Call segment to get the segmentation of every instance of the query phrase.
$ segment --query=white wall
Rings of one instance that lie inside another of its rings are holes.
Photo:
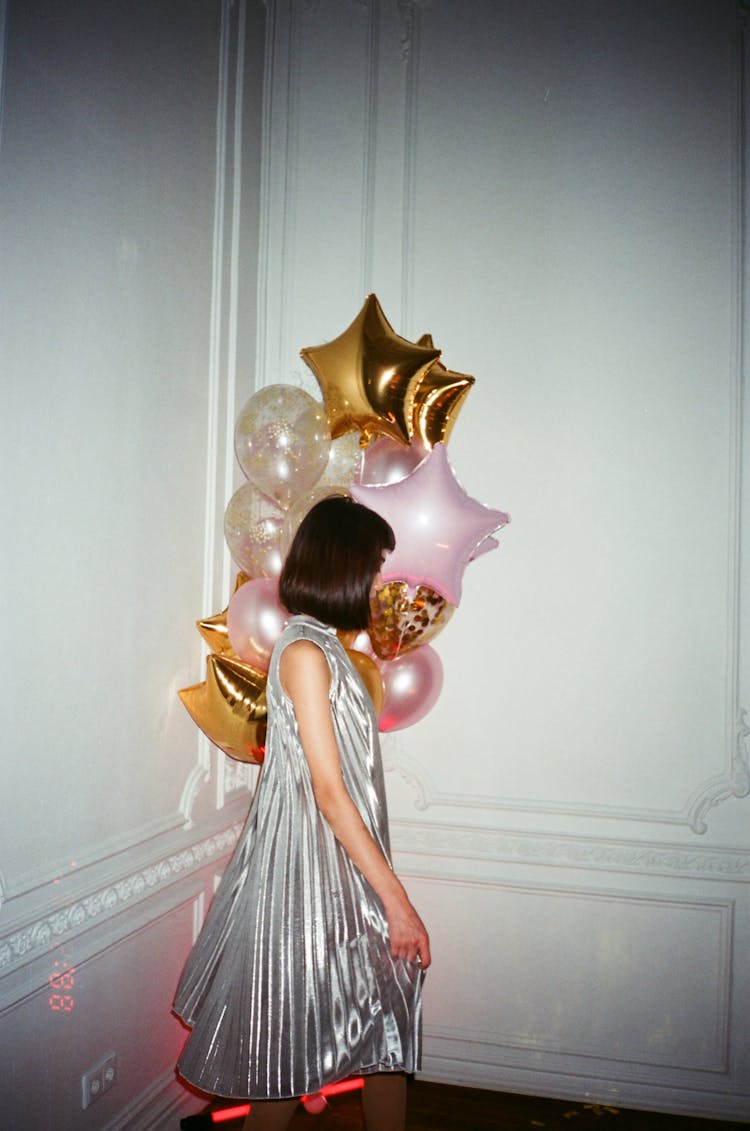
[[[1,3],[0,267],[3,465],[3,757],[0,871],[0,1102],[5,1120],[17,1130],[155,1127],[161,1114],[197,1104],[174,1080],[174,1064],[185,1033],[169,1009],[179,969],[191,944],[196,914],[233,842],[248,799],[244,777],[226,779],[177,699],[177,688],[201,679],[201,647],[194,620],[220,607],[230,580],[220,525],[233,474],[226,423],[251,387],[254,353],[264,8],[260,3],[137,0],[126,5],[76,0]],[[90,1109],[81,1111],[81,1074],[111,1049],[118,1054],[118,1083]]]
[[[429,1078],[703,1114],[750,1117],[747,1015],[750,851],[747,759],[741,712],[748,674],[740,670],[741,212],[741,13],[733,2],[484,0],[362,4],[276,0],[268,72],[267,194],[263,228],[259,382],[291,379],[317,390],[298,358],[298,349],[337,336],[373,289],[397,330],[412,339],[431,331],[447,365],[478,378],[449,442],[453,464],[469,493],[514,515],[499,549],[469,567],[461,608],[436,643],[447,671],[442,698],[428,719],[386,742],[396,859],[435,936],[435,961],[427,982],[424,1074]]]
[[[200,741],[175,692],[203,676],[195,619],[223,607],[231,575],[220,524],[235,478],[230,438],[236,410],[254,386],[292,379],[315,391],[297,351],[337,335],[374,288],[396,329],[412,338],[430,330],[448,365],[478,377],[449,443],[457,473],[472,495],[514,513],[500,550],[470,566],[461,607],[437,643],[446,669],[445,691],[431,716],[385,744],[397,863],[433,931],[436,959],[427,983],[424,1075],[434,1079],[736,1118],[750,1115],[747,1018],[750,860],[747,757],[740,722],[748,681],[740,602],[742,189],[739,17],[731,0],[496,1],[215,0],[127,4],[0,0],[2,123],[0,138],[0,311],[5,472],[2,846],[0,850],[0,1047],[0,1099],[16,1131],[159,1131],[196,1102],[174,1084],[173,1064],[184,1035],[168,1009],[180,967],[246,808],[248,777]],[[91,1109],[80,1111],[80,1075],[112,1048],[121,1078]],[[61,970],[74,978],[69,1009],[52,1009]]]

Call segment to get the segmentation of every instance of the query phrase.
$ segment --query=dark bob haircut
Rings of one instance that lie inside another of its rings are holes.
[[[314,505],[299,525],[288,553],[279,580],[279,597],[286,609],[292,614],[305,613],[340,630],[363,630],[370,621],[370,588],[380,568],[383,552],[394,550],[395,540],[391,527],[381,516],[347,496],[333,494]]]

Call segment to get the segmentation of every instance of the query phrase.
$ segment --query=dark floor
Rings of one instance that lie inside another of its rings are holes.
[[[737,1131],[740,1123],[621,1109],[611,1105],[538,1098],[410,1080],[407,1131],[531,1131],[538,1128],[547,1131],[588,1131],[595,1128],[599,1131]],[[292,1121],[291,1131],[362,1131],[363,1125],[359,1093],[354,1092],[330,1098],[327,1109],[321,1115],[312,1115],[301,1108]],[[234,1131],[242,1126],[241,1121],[228,1121],[217,1124],[195,1117],[181,1125],[188,1131],[211,1127]]]

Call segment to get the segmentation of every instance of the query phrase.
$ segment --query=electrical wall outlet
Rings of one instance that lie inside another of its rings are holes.
[[[84,1073],[81,1079],[82,1091],[82,1108],[86,1109],[97,1099],[114,1085],[117,1079],[117,1060],[116,1053],[110,1051],[99,1062]]]

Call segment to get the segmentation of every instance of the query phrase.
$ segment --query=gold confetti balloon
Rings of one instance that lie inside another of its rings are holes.
[[[446,625],[455,611],[455,606],[447,602],[445,598],[429,586],[417,585],[412,591],[405,580],[392,580],[377,588],[371,599],[371,617],[369,633],[375,655],[382,660],[390,660],[433,639]]]
[[[248,480],[284,510],[314,485],[326,467],[329,458],[330,438],[322,406],[303,390],[292,386],[279,384],[265,387],[251,397],[240,411],[235,428],[235,449],[238,461]]]
[[[280,545],[284,527],[285,513],[275,502],[251,483],[247,482],[240,486],[227,505],[224,518],[225,539],[235,562],[252,577],[276,577],[280,573],[283,561]]]

